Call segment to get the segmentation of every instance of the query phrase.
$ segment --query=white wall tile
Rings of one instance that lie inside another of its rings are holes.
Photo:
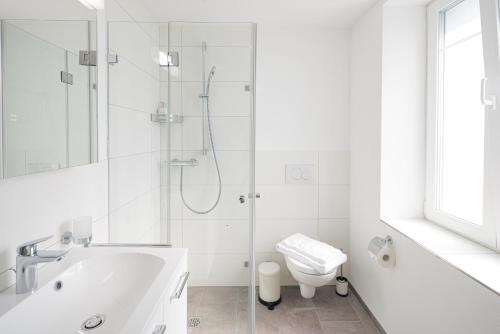
[[[331,186],[319,185],[319,219],[328,218],[348,218],[349,216],[350,205],[349,202],[349,186]]]
[[[282,219],[316,219],[318,215],[318,192],[316,186],[300,185],[296,186],[292,185],[274,186],[266,186],[257,186],[257,192],[261,193],[261,198],[256,203],[256,213],[257,219],[261,219],[265,218],[269,219],[273,218]]]
[[[188,263],[188,267],[191,274],[189,282],[190,286],[244,286],[248,285],[248,269],[243,266],[244,261],[248,261],[249,257],[248,254],[239,254],[235,253],[231,254],[213,254],[207,253],[205,254],[191,254]]]
[[[168,82],[160,81],[160,96],[161,96],[160,100],[167,103],[168,107],[169,114],[181,115],[183,114],[182,99],[182,83],[174,81]]]
[[[153,152],[162,150],[161,149],[161,127],[164,126],[166,127],[166,124],[164,124],[153,122],[150,121],[151,131],[151,145],[150,150]]]
[[[111,105],[109,108],[109,154],[111,158],[116,157],[147,152],[151,151],[152,140],[150,115],[146,113]]]
[[[190,254],[203,253],[243,253],[248,252],[249,246],[249,220],[194,220],[184,219],[183,224],[183,242],[182,247],[189,248]]]
[[[217,150],[248,150],[250,145],[250,119],[247,117],[212,117],[211,119],[214,143]],[[182,130],[183,132],[183,150],[202,150],[202,117],[185,117]],[[208,126],[206,126],[206,134],[208,137]],[[207,149],[209,144],[210,143],[206,142]]]
[[[118,208],[150,190],[151,188],[151,154],[149,153],[118,158],[109,160],[109,164],[110,202],[110,210],[112,211]]]
[[[248,194],[249,186],[233,186],[225,185],[223,187],[220,201],[216,208],[210,213],[203,215],[193,213],[183,206],[183,212],[182,214],[184,219],[198,219],[202,220],[215,219],[248,219],[248,205],[239,203],[239,196],[242,194]],[[193,208],[197,210],[206,210],[210,208],[217,199],[218,190],[218,186],[214,185],[185,185],[183,193],[187,203]],[[177,196],[175,190],[173,196]]]
[[[186,116],[202,116],[203,100],[199,96],[203,91],[203,87],[201,82],[182,82],[181,86],[182,96],[182,114]]]
[[[252,49],[247,47],[208,47],[207,50],[206,60],[208,72],[212,66],[216,66],[217,69],[214,77],[215,81],[235,81],[248,82],[250,81],[253,68],[251,63],[252,55]],[[185,50],[188,48],[182,48]]]
[[[130,202],[116,210],[110,213],[110,242],[139,242],[139,240],[154,224],[152,217],[152,200],[151,193],[149,192],[136,198]]]
[[[217,158],[219,165],[223,185],[248,185],[250,172],[249,155],[249,151],[216,151]],[[199,165],[192,168],[184,168],[184,184],[189,185],[210,185],[218,185],[218,180],[217,171],[214,158],[212,152],[208,152],[205,156],[199,151],[184,151],[182,155],[182,160],[188,160],[194,158],[199,161]],[[176,169],[172,175],[172,184],[180,184],[178,168],[173,168]]]
[[[171,219],[170,224],[170,240],[173,247],[183,247],[183,227],[182,220],[180,219]]]
[[[320,220],[318,227],[319,235],[319,240],[320,240],[329,244],[336,248],[341,249],[345,252],[349,252],[349,222],[346,220],[342,221],[336,220]]]
[[[301,233],[315,239],[318,239],[318,223],[316,219],[305,220],[285,219],[257,219],[256,224],[256,235],[255,240],[256,244],[255,247],[257,252],[276,252],[275,247],[278,242],[295,233]]]
[[[149,113],[156,112],[159,101],[159,84],[157,80],[150,75],[136,67],[125,59],[120,59],[119,63],[109,66],[109,104],[116,105]]]
[[[202,52],[200,47],[183,47],[180,56],[180,69],[182,81],[202,81]],[[170,49],[174,51],[174,48]]]
[[[109,232],[108,217],[106,214],[106,216],[98,220],[93,222],[92,227],[92,242],[99,243],[108,243],[109,241]]]
[[[151,35],[147,34],[145,30],[137,25],[135,22],[110,22],[108,30],[109,36],[109,49],[118,55],[120,60],[125,59],[132,63],[155,78],[159,78],[158,53],[158,43],[153,40]],[[155,27],[150,24],[151,30]]]
[[[151,187],[154,189],[159,188],[161,185],[161,170],[162,166],[161,157],[161,152],[158,151],[156,152],[151,153]]]
[[[344,185],[349,184],[350,176],[350,155],[349,151],[319,151],[319,184],[327,185],[328,184],[339,184]]]
[[[210,104],[210,109],[211,115],[218,116],[251,116],[252,96],[251,91],[248,91],[246,87],[250,85],[250,89],[253,89],[249,83],[243,82],[224,82],[216,81],[211,85]]]
[[[249,116],[251,109],[251,93],[245,90],[247,83],[239,82],[219,82],[213,81],[210,88],[210,116]],[[205,103],[199,96],[203,91],[203,87],[201,82],[182,82],[182,106],[183,114],[189,116],[202,116],[202,109]],[[178,95],[173,95],[176,100]],[[178,107],[176,102],[173,107]]]
[[[1,218],[0,243],[0,271],[15,265],[16,247],[21,243],[49,235],[56,235],[46,246],[57,243],[62,233],[68,230],[70,221],[79,216],[92,216],[95,221],[107,215],[107,161],[99,163],[50,172],[0,180],[0,214]],[[106,237],[100,235],[101,230],[96,229],[94,234],[95,238]],[[0,281],[0,289],[5,286]]]
[[[170,201],[170,215],[171,219],[181,219],[183,218],[184,206],[180,196],[179,186],[177,185],[172,185],[170,189],[169,195]]]

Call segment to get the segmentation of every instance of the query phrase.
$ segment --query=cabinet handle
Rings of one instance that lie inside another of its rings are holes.
[[[154,330],[152,334],[164,334],[166,330],[166,325],[157,325]]]
[[[185,272],[180,278],[179,282],[177,285],[175,293],[170,297],[170,300],[177,299],[179,299],[181,296],[186,284],[190,274],[189,272]]]

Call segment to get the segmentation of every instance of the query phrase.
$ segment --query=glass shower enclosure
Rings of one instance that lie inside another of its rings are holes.
[[[110,155],[109,168],[110,242],[165,243],[189,249],[190,287],[235,287],[240,291],[237,305],[237,318],[242,320],[244,332],[254,333],[255,283],[254,254],[255,184],[254,177],[255,155],[255,53],[256,25],[249,23],[195,23],[187,22],[139,23],[132,20],[124,21],[122,12],[118,20],[109,22],[109,53],[117,55],[118,62],[109,65],[109,127]]]

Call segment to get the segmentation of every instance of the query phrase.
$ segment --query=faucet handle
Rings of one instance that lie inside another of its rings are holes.
[[[36,255],[37,251],[37,244],[48,240],[52,238],[54,236],[52,235],[49,236],[41,238],[31,241],[26,242],[22,244],[17,247],[17,254],[23,256],[31,256]]]

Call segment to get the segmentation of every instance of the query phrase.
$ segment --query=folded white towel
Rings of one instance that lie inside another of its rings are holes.
[[[337,249],[327,244],[298,233],[295,234],[280,241],[276,246],[277,251],[292,258],[312,267],[321,274],[329,273],[338,266],[346,262],[347,256]]]

